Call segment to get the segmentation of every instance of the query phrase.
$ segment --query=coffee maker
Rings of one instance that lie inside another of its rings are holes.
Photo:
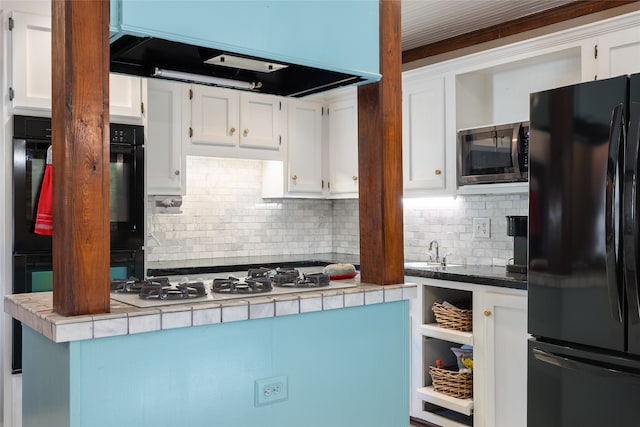
[[[514,237],[514,251],[513,264],[507,264],[506,268],[508,272],[527,274],[527,252],[528,220],[528,216],[506,216],[507,222],[507,235]]]

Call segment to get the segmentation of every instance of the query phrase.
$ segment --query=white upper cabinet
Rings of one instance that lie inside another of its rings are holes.
[[[597,67],[597,75],[598,79],[602,79],[627,74],[640,73],[640,27],[636,27],[604,35],[597,40],[597,53],[596,57]]]
[[[357,197],[359,184],[358,179],[358,111],[357,94],[355,90],[349,92],[349,97],[330,103],[328,108],[329,112],[328,118],[329,124],[329,168],[330,172],[329,189],[331,195],[339,197]]]
[[[182,150],[182,143],[184,134],[182,112],[185,101],[183,94],[184,84],[158,80],[149,80],[147,88],[148,104],[145,148],[147,187],[147,194],[166,195],[180,195],[185,193],[186,169],[185,171],[186,158]]]
[[[51,77],[51,16],[17,12],[12,12],[9,18],[11,57],[11,73],[9,95],[13,108],[17,110],[37,110],[49,112],[51,108],[51,96],[52,92]],[[141,79],[137,77],[118,75],[110,75],[110,116],[142,119],[141,96]]]
[[[238,144],[239,124],[239,92],[231,90],[205,86],[194,85],[184,90],[190,91],[191,105],[191,143],[204,145],[234,147]]]
[[[404,185],[405,194],[418,190],[440,190],[445,188],[445,173],[447,169],[445,163],[446,134],[445,129],[445,79],[441,77],[429,79],[406,80],[403,85],[403,163]]]
[[[185,119],[190,125],[188,154],[208,156],[250,158],[269,160],[282,159],[281,140],[281,125],[286,119],[282,98],[268,95],[245,93],[235,90],[199,85],[193,85],[185,89],[191,101],[189,114]]]
[[[287,190],[291,195],[304,194],[311,194],[317,197],[321,196],[323,191],[322,162],[322,104],[310,101],[290,100],[288,104],[288,122],[287,165],[288,173],[286,178]]]
[[[27,108],[45,110],[51,110],[51,16],[37,15],[14,12],[9,19],[9,27],[11,31],[11,78],[10,96],[14,108]]]
[[[110,74],[110,85],[109,89],[110,103],[110,116],[134,117],[137,118],[141,117],[142,113],[141,85],[142,79],[130,76],[115,74]]]
[[[239,143],[240,147],[256,148],[274,150],[279,150],[281,142],[280,125],[280,119],[282,108],[282,102],[281,98],[274,96],[245,93],[240,93],[240,114],[241,132],[239,136]]]

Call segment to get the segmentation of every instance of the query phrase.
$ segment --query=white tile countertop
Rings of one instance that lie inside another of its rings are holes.
[[[342,289],[316,289],[311,292],[289,293],[276,295],[243,297],[219,301],[189,301],[179,304],[149,307],[139,307],[111,299],[111,312],[97,315],[84,315],[65,317],[53,311],[53,292],[16,294],[5,296],[4,311],[14,318],[57,343],[147,332],[169,329],[300,314],[318,311],[324,311],[391,302],[413,298],[418,294],[416,284],[408,283],[385,286],[361,283],[356,286]]]

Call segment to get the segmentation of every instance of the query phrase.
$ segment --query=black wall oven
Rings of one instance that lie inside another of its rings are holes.
[[[46,164],[47,149],[51,144],[51,118],[14,116],[13,161],[13,293],[51,291],[53,282],[52,263],[52,236],[34,234],[36,212]],[[142,126],[111,123],[110,129],[110,222],[111,278],[143,277],[144,214],[144,130]],[[14,373],[21,371],[21,324],[14,320],[12,369]]]

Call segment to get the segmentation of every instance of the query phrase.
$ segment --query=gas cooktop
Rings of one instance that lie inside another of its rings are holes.
[[[126,279],[118,279],[111,281],[111,299],[141,308],[180,304],[191,302],[222,301],[232,299],[243,299],[256,296],[272,296],[284,294],[333,289],[341,289],[355,287],[359,284],[352,280],[331,281],[326,274],[315,271],[301,271],[297,269],[278,269],[259,268],[251,269],[246,273],[237,273],[229,275],[214,274],[192,281],[187,278],[155,277],[139,280],[134,278]],[[312,267],[300,270],[313,270]]]

